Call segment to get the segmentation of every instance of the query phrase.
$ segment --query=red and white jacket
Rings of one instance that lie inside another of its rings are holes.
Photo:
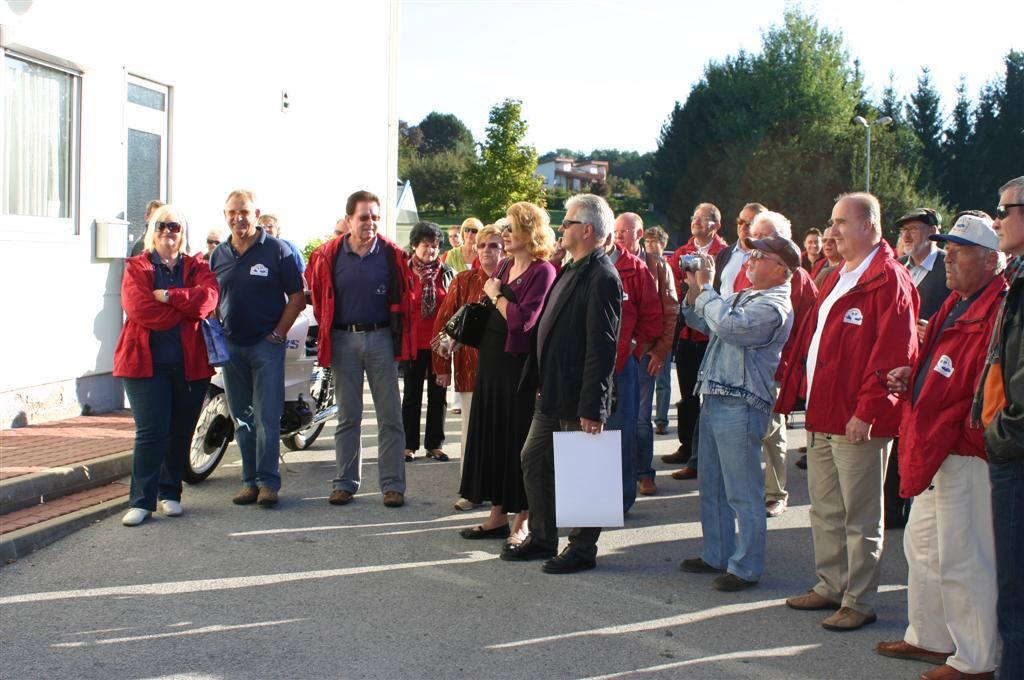
[[[964,313],[939,336],[938,331],[960,297],[953,292],[929,322],[918,361],[929,360],[931,366],[924,376],[924,383],[916,403],[911,403],[919,365],[913,366],[902,414],[899,457],[900,495],[907,498],[918,495],[930,485],[935,473],[950,454],[986,458],[983,427],[971,428],[971,406],[975,389],[984,367],[986,350],[1000,305],[1009,286],[1004,276],[996,276]]]
[[[168,289],[168,302],[159,302],[153,298],[154,266],[147,251],[126,260],[121,289],[121,297],[126,319],[115,350],[113,376],[132,378],[147,378],[153,376],[153,364],[150,343],[150,330],[168,330],[180,324],[180,330],[186,380],[193,381],[211,377],[215,371],[208,363],[206,346],[199,323],[217,307],[219,292],[216,278],[201,255],[182,256],[184,288]]]
[[[648,351],[662,334],[662,305],[653,276],[644,261],[615,244],[618,255],[615,267],[622,284],[623,294],[620,331],[617,348],[615,370],[616,374],[622,371],[631,352],[642,348],[644,352]]]
[[[918,354],[916,327],[919,297],[907,270],[895,260],[892,248],[882,240],[873,260],[854,287],[836,301],[825,321],[818,348],[811,399],[806,412],[806,429],[816,433],[845,435],[847,423],[854,416],[870,424],[872,437],[895,437],[898,433],[901,410],[898,399],[886,388],[886,375],[894,368],[913,364]],[[799,329],[799,337],[783,377],[776,412],[791,413],[801,395],[806,394],[806,363],[809,347],[817,326],[819,308],[839,280],[840,268],[827,276],[815,304]]]

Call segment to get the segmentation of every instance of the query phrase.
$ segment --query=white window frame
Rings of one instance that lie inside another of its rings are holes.
[[[125,108],[125,141],[127,150],[127,141],[128,129],[158,135],[161,139],[161,164],[162,162],[159,200],[170,203],[170,139],[171,87],[151,80],[128,73],[126,77],[124,102]],[[164,94],[164,110],[161,111],[128,101],[128,83]],[[127,173],[127,153],[124,160]]]
[[[69,217],[42,217],[4,214],[0,202],[0,237],[22,235],[33,237],[52,237],[75,236],[80,235],[80,206],[81,125],[82,73],[53,61],[28,55],[15,50],[3,49],[0,53],[0,61],[12,58],[31,63],[72,76],[71,119],[69,173]],[[0,105],[0,132],[3,136],[0,163],[0,192],[7,182],[7,131],[6,108]],[[2,71],[0,78],[0,102],[5,101],[8,94],[7,68],[5,64],[0,64]]]

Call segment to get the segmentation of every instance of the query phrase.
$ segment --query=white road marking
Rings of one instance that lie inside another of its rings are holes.
[[[766,658],[795,656],[821,646],[816,644],[814,645],[803,645],[733,652],[669,663],[633,670],[598,676],[593,676],[581,680],[612,680],[642,673],[654,673],[693,665],[732,660],[739,660],[751,658],[762,659]]]
[[[59,648],[77,648],[100,645],[104,645],[182,636],[206,634],[279,625],[301,621],[306,619],[299,618],[274,621],[232,625],[212,625],[194,629],[173,632],[103,639],[91,641],[84,641],[60,643],[54,643],[50,647]]]

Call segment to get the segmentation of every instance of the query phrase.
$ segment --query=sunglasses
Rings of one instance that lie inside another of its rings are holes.
[[[375,214],[363,214],[358,217],[360,222],[368,222],[372,221],[375,222],[379,222],[381,217],[379,214],[373,215]]]
[[[206,244],[212,246],[221,244],[219,243],[221,242],[217,240],[207,239]]]
[[[736,221],[736,225],[739,226],[750,226],[750,222],[746,220],[738,218]]]
[[[1012,204],[999,205],[995,210],[994,214],[996,219],[1002,220],[1006,219],[1009,215],[1009,209],[1015,207],[1024,207],[1024,203],[1010,203]]]
[[[177,234],[181,232],[182,226],[179,222],[157,222],[155,225],[157,233],[159,233],[166,230],[173,234]]]
[[[480,229],[469,227],[462,229],[462,232],[468,234],[478,234],[479,230]]]
[[[489,249],[500,250],[504,247],[502,243],[492,242],[488,242],[486,243],[478,243],[476,246],[478,250]]]
[[[582,224],[586,224],[585,222],[574,220],[566,220],[561,221],[561,227],[563,230],[573,225]]]
[[[773,255],[766,253],[763,251],[754,249],[750,252],[750,258],[757,261],[766,260],[788,267],[785,262]]]

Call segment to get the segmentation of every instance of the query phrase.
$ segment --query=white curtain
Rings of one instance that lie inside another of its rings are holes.
[[[71,76],[42,66],[7,57],[5,61],[7,102],[5,115],[7,156],[6,163],[6,190],[4,194],[4,214],[45,217],[69,217],[69,187],[71,120]]]

